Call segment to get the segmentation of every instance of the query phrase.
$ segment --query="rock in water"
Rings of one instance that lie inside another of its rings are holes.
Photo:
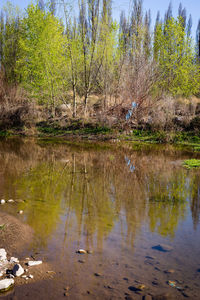
[[[2,279],[4,280],[0,280],[0,291],[2,292],[6,291],[14,284],[14,280],[12,279]]]
[[[9,203],[14,203],[14,200],[13,199],[9,199],[8,202]]]
[[[158,244],[160,245],[153,246],[152,249],[157,250],[163,252],[169,252],[173,250],[173,248],[171,246],[162,244]]]
[[[24,270],[20,264],[16,264],[13,269],[12,271],[13,275],[18,277],[22,275],[24,272]]]
[[[7,254],[5,250],[6,249],[1,248],[0,251],[0,260],[6,260],[7,258]]]
[[[87,254],[87,251],[83,249],[79,249],[77,252],[77,253],[82,254]]]
[[[26,264],[28,264],[28,266],[34,266],[42,264],[42,261],[30,261]]]

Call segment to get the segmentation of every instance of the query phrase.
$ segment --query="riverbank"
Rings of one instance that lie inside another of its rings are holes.
[[[8,130],[4,130],[0,131],[0,137],[24,136],[25,137],[48,138],[60,138],[72,140],[80,140],[109,141],[113,140],[122,141],[129,141],[146,143],[163,144],[170,144],[190,146],[194,148],[194,151],[200,151],[200,133],[196,131],[162,131],[140,130],[137,129],[125,131],[114,128],[109,128],[105,126],[101,126],[96,124],[85,124],[85,126],[78,126],[73,124],[65,128],[53,125],[53,126],[40,125],[30,128],[13,128]]]

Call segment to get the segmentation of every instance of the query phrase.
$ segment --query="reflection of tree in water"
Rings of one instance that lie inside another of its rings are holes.
[[[186,213],[186,208],[187,200],[189,196],[189,192],[188,187],[186,183],[186,177],[184,173],[177,170],[172,173],[171,176],[166,176],[162,173],[154,180],[150,179],[148,183],[149,193],[149,217],[150,227],[152,231],[156,231],[160,234],[165,235],[169,235],[174,236],[177,227],[180,220],[184,218]]]
[[[192,176],[190,181],[191,191],[190,205],[193,219],[194,225],[195,229],[196,228],[200,220],[200,180],[199,173],[198,171],[194,171],[193,176]]]
[[[17,153],[15,153],[14,146],[3,150],[0,157],[3,169],[5,161],[6,187],[4,192],[8,194],[13,190],[13,196],[27,200],[23,207],[28,222],[34,229],[44,246],[47,240],[60,222],[60,218],[65,214],[65,237],[64,241],[71,242],[77,241],[84,244],[90,249],[96,242],[99,248],[103,247],[103,242],[117,226],[122,231],[119,239],[124,243],[133,244],[135,237],[140,230],[142,223],[149,222],[151,230],[163,235],[173,236],[179,222],[186,215],[186,200],[190,198],[194,222],[198,222],[199,214],[199,180],[197,176],[193,178],[183,169],[172,165],[170,160],[180,158],[180,154],[172,153],[168,156],[165,152],[152,149],[136,151],[124,150],[111,151],[107,148],[100,151],[93,149],[76,146],[62,145],[52,145],[40,146],[33,143],[22,143],[21,147],[17,145]],[[131,165],[135,166],[132,173],[130,169]],[[14,188],[13,181],[17,182]]]

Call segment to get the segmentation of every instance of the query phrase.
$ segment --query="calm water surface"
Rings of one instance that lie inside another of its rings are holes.
[[[15,216],[33,228],[35,235],[29,249],[23,255],[39,253],[38,258],[48,262],[56,273],[55,278],[16,288],[15,299],[63,299],[65,286],[70,286],[69,299],[124,299],[129,295],[134,299],[140,299],[147,294],[156,295],[168,293],[176,299],[184,299],[187,295],[191,299],[200,299],[200,170],[188,171],[181,166],[181,160],[200,156],[187,149],[182,150],[168,146],[142,145],[126,144],[122,147],[117,144],[82,144],[66,142],[52,143],[27,139],[9,139],[0,141],[0,198],[9,199],[21,199],[26,201],[15,205],[5,205],[0,207],[1,210]],[[136,293],[130,289],[141,283],[147,287],[143,292]],[[182,292],[168,285],[167,280],[176,280],[177,286],[184,288]],[[94,254],[80,255],[75,252],[80,248],[92,250]],[[160,243],[172,247],[170,252],[158,251]],[[25,212],[22,216],[16,213],[21,209]],[[167,274],[168,269],[173,269],[175,273]],[[95,272],[102,276],[94,276]]]

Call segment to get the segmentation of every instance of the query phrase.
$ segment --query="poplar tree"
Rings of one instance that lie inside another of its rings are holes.
[[[157,60],[159,64],[159,69],[161,73],[161,80],[158,84],[162,89],[171,93],[174,95],[181,95],[188,96],[197,93],[199,88],[199,78],[198,71],[194,58],[195,58],[194,51],[190,38],[188,37],[182,21],[181,17],[176,20],[172,17],[163,25],[159,25],[157,29],[157,40],[155,45],[158,50]]]
[[[196,41],[197,55],[197,56],[200,61],[200,21],[199,19],[198,24],[196,32]]]
[[[55,112],[55,108],[56,104],[60,99],[62,95],[61,91],[62,89],[62,76],[64,61],[64,57],[63,53],[64,45],[63,27],[60,23],[50,12],[46,12],[40,9],[38,5],[30,5],[27,10],[27,16],[22,21],[22,26],[23,34],[21,35],[19,43],[20,47],[20,55],[17,64],[17,70],[19,77],[19,79],[24,88],[29,91],[30,95],[38,100],[39,103],[47,105],[47,107],[51,108],[53,115]]]
[[[18,7],[12,6],[11,2],[7,2],[7,4],[1,12],[0,27],[0,58],[1,70],[4,74],[4,77],[7,83],[16,83],[16,62],[19,50],[19,40],[21,31],[20,18],[20,13]]]
[[[100,18],[100,0],[79,0],[79,30],[81,39],[83,60],[82,79],[82,83],[83,83],[81,87],[84,98],[84,108],[85,114],[87,110],[88,97],[92,90],[94,81],[96,79],[100,69],[98,66],[97,56],[96,55],[97,51],[98,39],[98,34]]]

